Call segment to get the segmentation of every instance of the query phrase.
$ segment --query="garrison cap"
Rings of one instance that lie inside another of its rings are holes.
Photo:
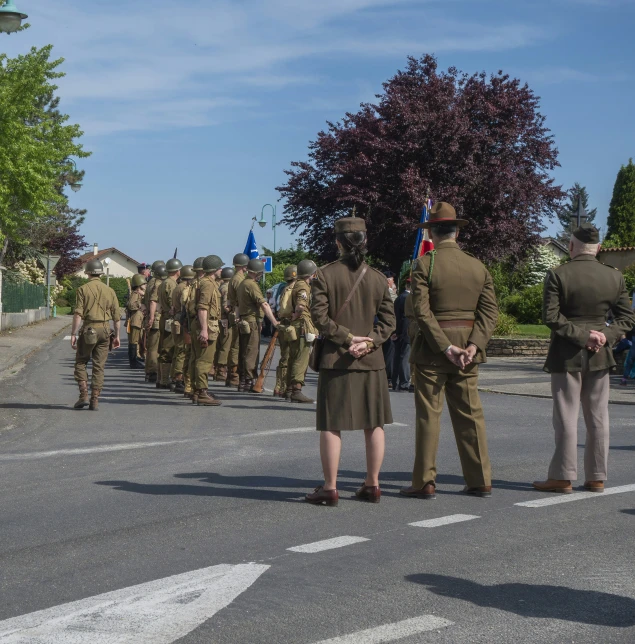
[[[346,217],[340,219],[335,222],[335,233],[338,234],[356,232],[367,232],[366,223],[364,219],[356,217]]]
[[[583,243],[588,244],[596,244],[600,243],[600,237],[598,229],[594,225],[590,223],[582,223],[573,233],[574,237]]]

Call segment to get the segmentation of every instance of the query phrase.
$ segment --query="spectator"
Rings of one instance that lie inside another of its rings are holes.
[[[407,277],[405,289],[394,302],[396,321],[396,329],[391,339],[394,345],[394,353],[392,373],[393,375],[393,387],[395,391],[409,391],[410,385],[410,366],[409,362],[410,354],[410,339],[408,331],[409,321],[405,314],[406,299],[410,297],[411,278]]]
[[[395,351],[395,343],[391,341],[383,343],[382,348],[386,369],[386,374],[388,381],[389,388],[394,389],[393,384],[393,367]],[[397,298],[397,289],[395,283],[395,273],[389,270],[383,272],[387,282],[389,294],[393,304]]]

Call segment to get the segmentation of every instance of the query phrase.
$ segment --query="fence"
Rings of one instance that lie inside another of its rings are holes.
[[[2,313],[20,313],[30,309],[37,309],[46,306],[47,288],[45,285],[36,285],[26,281],[11,281],[6,279],[6,274],[2,287]]]

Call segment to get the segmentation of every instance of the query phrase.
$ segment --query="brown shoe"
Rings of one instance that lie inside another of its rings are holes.
[[[583,486],[585,490],[596,493],[604,493],[604,481],[585,481],[584,486]]]
[[[89,406],[89,410],[96,411],[98,410],[98,399],[100,394],[100,390],[96,389],[92,389],[91,394]]]
[[[82,409],[89,405],[88,384],[86,381],[79,381],[78,383],[80,395],[77,401],[74,405],[74,409]]]
[[[207,406],[221,406],[222,402],[210,395],[208,391],[203,389],[198,392],[197,404]]]
[[[191,399],[193,404],[197,404],[198,400],[198,390],[193,390],[191,395]]]
[[[400,495],[408,497],[425,499],[430,500],[436,499],[436,490],[434,482],[428,482],[422,488],[418,489],[411,486],[400,490]]]
[[[337,490],[324,490],[323,486],[319,486],[315,488],[314,492],[306,495],[304,500],[307,502],[316,505],[321,505],[323,502],[326,506],[333,507],[338,505],[339,495]]]
[[[477,496],[483,498],[491,497],[492,493],[492,486],[484,486],[470,487],[466,486],[463,490],[463,494],[464,493],[468,495]]]
[[[289,399],[291,403],[309,404],[313,404],[314,400],[306,396],[302,392],[302,385],[297,385],[297,384],[293,386],[292,394]]]
[[[355,493],[355,495],[358,500],[365,501],[372,503],[379,503],[381,496],[381,491],[379,486],[368,486],[364,483]]]
[[[569,494],[573,491],[571,483],[569,480],[561,480],[549,479],[545,481],[534,481],[532,484],[534,489],[545,492],[551,492]]]

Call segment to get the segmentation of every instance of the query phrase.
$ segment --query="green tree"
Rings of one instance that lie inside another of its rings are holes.
[[[561,264],[557,255],[546,246],[538,246],[530,257],[524,269],[523,280],[525,286],[529,287],[543,283],[548,270]]]
[[[635,167],[632,157],[626,166],[622,166],[618,173],[614,187],[613,194],[609,208],[609,214],[607,222],[607,246],[635,246]]]
[[[557,213],[558,219],[563,230],[558,234],[557,239],[563,243],[568,244],[572,233],[572,218],[577,214],[580,195],[582,199],[582,203],[587,215],[587,221],[590,223],[594,222],[597,212],[597,207],[589,211],[589,199],[587,189],[576,182],[567,192],[569,202],[562,207]]]
[[[281,249],[274,253],[270,248],[263,247],[263,255],[272,256],[274,270],[277,265],[297,265],[302,259],[310,259],[317,262],[316,255],[303,249],[299,241],[295,248]]]
[[[75,173],[68,157],[85,157],[89,155],[77,141],[83,135],[78,125],[67,124],[68,117],[57,110],[57,101],[52,97],[57,87],[52,81],[65,75],[58,69],[64,60],[50,60],[52,45],[40,49],[32,48],[30,53],[13,58],[0,53],[0,262],[2,262],[10,240],[19,243],[25,241],[25,233],[47,218],[56,217],[67,203],[60,177]]]

